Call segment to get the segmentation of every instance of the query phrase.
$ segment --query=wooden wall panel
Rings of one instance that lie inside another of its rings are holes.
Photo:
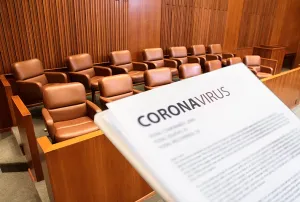
[[[128,17],[128,48],[131,52],[133,60],[137,60],[142,61],[142,55],[141,53],[143,49],[148,48],[153,48],[160,47],[160,42],[161,20],[161,0],[129,0],[128,11],[129,16]]]
[[[184,1],[180,0],[162,0],[162,11],[161,34],[161,47],[166,51],[168,47],[175,46],[190,46],[194,44],[203,44],[207,45],[213,43],[223,43],[225,32],[225,28],[227,16],[228,4],[228,0],[217,0],[213,1],[209,0],[188,0]]]
[[[281,29],[281,34],[278,43],[279,44],[286,47],[287,52],[291,53],[295,53],[297,52],[298,44],[300,41],[300,12],[299,14],[300,8],[300,1],[298,0],[287,0],[287,8],[285,14],[285,16],[283,20],[284,22]]]
[[[271,36],[273,24],[275,19],[275,11],[277,6],[278,0],[244,0],[243,13],[241,21],[240,31],[239,36],[238,47],[250,47],[263,44],[269,44]]]
[[[64,66],[64,59],[69,55],[87,52],[91,54],[95,62],[108,61],[108,52],[115,50],[128,49],[128,0],[49,0],[33,0],[21,1],[7,0],[5,1],[0,1],[0,44],[1,62],[0,73],[11,73],[11,63],[32,58],[39,58],[47,69],[56,68]]]

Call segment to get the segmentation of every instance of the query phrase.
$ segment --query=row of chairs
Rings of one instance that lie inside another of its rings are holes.
[[[220,44],[213,44],[208,46],[208,54],[206,54],[206,49],[204,45],[194,45],[188,48],[182,46],[169,48],[169,58],[165,59],[162,48],[143,49],[144,62],[133,62],[129,50],[110,52],[111,66],[105,67],[98,64],[94,64],[91,55],[86,53],[67,57],[66,63],[69,71],[68,74],[71,82],[79,82],[83,84],[86,90],[92,92],[92,101],[95,102],[95,92],[99,90],[98,82],[105,77],[117,74],[128,74],[131,78],[134,84],[144,83],[144,70],[166,67],[170,68],[172,76],[178,76],[178,72],[179,66],[183,64],[194,63],[200,64],[203,72],[208,72],[220,67],[218,60],[221,62],[222,67],[233,64],[236,60],[241,62],[241,58],[234,58],[234,54],[222,52],[222,48]],[[42,63],[37,59],[30,60],[14,63],[13,68],[14,75],[16,79],[20,97],[26,104],[35,103],[42,100],[42,87],[54,83],[67,83],[68,79],[66,74],[59,72],[45,72]],[[270,69],[260,65],[260,56],[246,56],[244,60],[245,64],[248,65],[259,78],[265,77],[273,73]],[[216,61],[211,63],[206,64],[207,61]]]
[[[45,107],[42,111],[45,123],[54,142],[58,142],[99,130],[93,121],[94,114],[101,111],[101,110],[98,106],[86,99],[86,95],[84,85],[78,82],[71,82],[73,83],[64,84],[48,85],[43,88],[43,96]],[[102,109],[105,109],[107,103],[128,97],[143,92],[138,90],[134,89],[134,84],[130,74],[120,74],[118,75],[108,76],[98,81],[97,83],[100,94],[99,98]],[[163,67],[154,69],[146,70],[143,75],[145,83],[145,90],[149,90],[172,83],[173,79],[171,68]],[[203,73],[201,66],[197,63],[187,63],[179,66],[179,78],[181,80],[200,75]],[[206,61],[205,66],[208,71],[213,71],[222,68],[221,60],[212,60],[210,61]],[[242,62],[241,58],[237,57],[227,59],[228,64],[236,64]],[[247,56],[244,60],[252,62],[253,58]],[[250,69],[255,73],[255,66]]]

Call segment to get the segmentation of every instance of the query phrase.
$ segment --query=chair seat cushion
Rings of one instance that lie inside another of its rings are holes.
[[[86,117],[81,117],[76,119],[65,121],[58,122],[54,123],[55,137],[56,142],[59,142],[76,137],[93,132],[99,130],[99,129],[95,124],[92,119],[88,118],[90,117],[84,116]]]
[[[272,76],[272,74],[261,72],[257,72],[257,77],[260,79],[266,78]]]
[[[144,71],[130,71],[127,73],[131,76],[133,83],[139,83],[144,82]]]
[[[95,76],[90,79],[91,85],[91,89],[94,90],[99,90],[98,81],[102,80],[104,77],[102,76]]]

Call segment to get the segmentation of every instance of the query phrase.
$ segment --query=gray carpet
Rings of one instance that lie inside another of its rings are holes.
[[[3,202],[39,202],[41,201],[33,183],[30,178],[28,172],[14,172],[12,173],[0,173],[0,201]]]

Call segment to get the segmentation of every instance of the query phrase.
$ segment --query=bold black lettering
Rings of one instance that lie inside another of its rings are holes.
[[[217,102],[218,99],[214,97],[213,93],[209,92],[206,93],[206,94],[210,99],[213,103],[215,101],[211,98],[214,98]]]
[[[151,125],[152,124],[143,124],[141,120],[141,119],[145,117],[146,116],[140,116],[138,119],[139,124],[145,127],[147,127]]]
[[[230,92],[225,90],[224,91],[224,87],[219,88],[225,93],[228,93],[224,96],[230,96]]]
[[[171,114],[176,116],[180,114],[180,110],[174,105],[170,105],[168,108],[168,110]],[[171,108],[172,110],[172,108],[176,109],[177,112],[176,113],[172,112]]]
[[[177,104],[182,111],[185,112],[185,109],[190,110],[191,110],[190,106],[188,106],[188,104],[184,101],[182,102],[185,104],[179,103],[177,103]]]
[[[160,109],[158,110],[157,110],[161,117],[165,120],[166,120],[165,116],[170,117],[168,118],[172,118],[168,113],[167,115],[167,111],[164,109]]]
[[[158,123],[160,120],[160,118],[157,114],[153,113],[149,113],[147,116],[148,119],[153,123]],[[156,121],[151,118],[151,115],[153,115],[152,118],[153,116],[156,117],[157,120]]]
[[[212,91],[217,97],[221,99],[225,97],[224,96],[222,92],[221,93],[220,89],[218,89],[219,92],[221,96],[220,96],[214,91]]]
[[[195,109],[195,106],[201,107],[201,105],[200,105],[191,98],[190,97],[189,102],[193,109]]]

